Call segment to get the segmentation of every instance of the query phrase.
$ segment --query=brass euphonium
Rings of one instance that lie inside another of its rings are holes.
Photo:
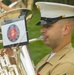
[[[34,65],[30,55],[28,46],[27,45],[29,41],[28,38],[27,24],[26,26],[28,20],[32,17],[32,13],[31,15],[28,9],[18,8],[19,9],[14,9],[6,12],[2,15],[0,20],[1,24],[2,35],[3,41],[3,46],[8,48],[3,48],[5,49],[1,50],[0,55],[0,75],[37,75],[37,73],[36,73]],[[26,29],[23,29],[24,28]]]

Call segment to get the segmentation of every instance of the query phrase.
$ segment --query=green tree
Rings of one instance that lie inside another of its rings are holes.
[[[33,2],[42,1],[53,2],[61,3],[66,4],[74,5],[74,0],[36,0]]]
[[[7,5],[9,5],[11,3],[10,0],[3,0],[3,3]]]
[[[50,2],[54,2],[61,3],[65,4],[74,5],[74,0],[50,0]]]

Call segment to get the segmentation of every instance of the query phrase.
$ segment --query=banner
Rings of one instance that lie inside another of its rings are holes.
[[[24,18],[15,18],[17,19],[8,20],[5,22],[3,22],[1,27],[2,31],[3,43],[4,48],[5,47],[14,46],[20,45],[18,46],[23,45],[28,43],[28,38],[27,29],[26,25],[27,27],[26,22]]]

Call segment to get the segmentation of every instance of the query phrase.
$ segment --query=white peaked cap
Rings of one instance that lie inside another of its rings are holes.
[[[40,8],[41,16],[42,17],[54,18],[57,17],[64,15],[66,17],[74,16],[74,6],[65,4],[58,3],[46,2],[36,2],[36,5]]]
[[[56,22],[61,19],[70,18],[74,18],[74,6],[65,4],[58,3],[48,2],[36,2],[36,5],[37,7],[40,11],[41,15],[41,19],[37,24],[37,25],[40,24],[44,25],[45,24],[51,24]]]

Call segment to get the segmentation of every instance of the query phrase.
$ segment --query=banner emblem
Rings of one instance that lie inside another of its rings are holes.
[[[19,37],[20,33],[19,28],[14,24],[13,24],[10,26],[9,27],[7,31],[7,36],[10,41],[13,42],[17,41]]]

